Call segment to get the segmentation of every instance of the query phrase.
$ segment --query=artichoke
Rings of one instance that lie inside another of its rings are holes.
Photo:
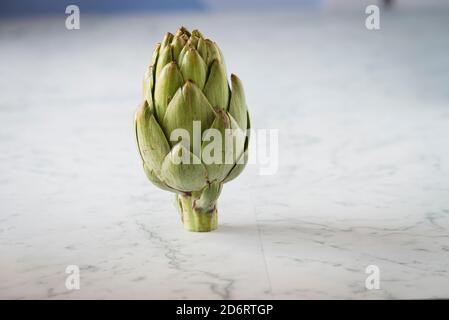
[[[190,32],[182,26],[175,34],[167,33],[161,43],[156,45],[151,64],[145,73],[143,83],[143,101],[135,116],[135,130],[138,149],[143,162],[144,171],[149,180],[158,187],[176,194],[176,201],[185,229],[192,231],[210,231],[217,228],[217,212],[216,203],[222,189],[223,184],[234,179],[241,173],[247,163],[250,122],[242,83],[238,77],[232,74],[230,78],[232,90],[229,85],[223,55],[216,43],[206,38],[197,30]],[[220,137],[208,134],[212,129],[219,133]],[[185,134],[177,137],[180,128]],[[183,160],[189,161],[178,161],[181,154]]]

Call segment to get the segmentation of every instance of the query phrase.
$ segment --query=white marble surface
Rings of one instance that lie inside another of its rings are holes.
[[[152,298],[197,299],[280,298],[295,299],[334,298],[449,298],[449,36],[449,10],[418,12],[411,10],[382,15],[381,30],[373,33],[364,28],[364,13],[297,12],[194,14],[82,17],[80,31],[64,30],[64,16],[37,20],[1,20],[0,31],[0,298],[70,298]],[[180,25],[198,27],[222,45],[229,70],[243,78],[255,127],[280,129],[280,166],[276,176],[259,176],[257,166],[250,166],[237,180],[226,185],[219,201],[219,230],[208,235],[184,232],[170,194],[153,187],[144,176],[133,140],[132,119],[140,94],[140,80],[154,44],[166,30],[174,30]],[[65,288],[65,266],[72,264],[81,266],[81,290],[69,291]],[[365,290],[365,267],[374,264],[381,270],[381,290]]]

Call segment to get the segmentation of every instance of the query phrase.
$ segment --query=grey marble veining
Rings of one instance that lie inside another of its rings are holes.
[[[27,299],[128,298],[220,299],[411,298],[449,298],[449,109],[448,10],[418,12],[409,10],[385,13],[380,31],[372,32],[365,30],[363,13],[297,12],[147,15],[81,18],[81,31],[65,31],[63,18],[0,21],[0,298]],[[133,139],[133,114],[140,98],[140,80],[154,44],[166,30],[174,30],[180,25],[199,28],[222,45],[229,72],[235,72],[244,82],[255,128],[279,129],[279,170],[274,176],[259,176],[257,165],[250,165],[238,179],[226,185],[219,201],[219,230],[206,234],[184,232],[171,195],[146,182]],[[81,268],[81,290],[68,291],[65,286],[65,267],[74,264]],[[366,266],[377,265],[380,270],[380,290],[365,289]]]

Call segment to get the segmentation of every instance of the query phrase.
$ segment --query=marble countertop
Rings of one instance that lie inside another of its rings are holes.
[[[365,29],[363,12],[344,13],[322,12],[198,13],[122,16],[81,16],[81,30],[69,31],[64,28],[64,17],[0,21],[0,298],[26,299],[135,298],[210,299],[298,299],[449,298],[449,72],[448,47],[449,11],[404,11],[383,13],[379,32]],[[222,46],[229,71],[237,74],[244,82],[255,128],[279,129],[279,167],[276,175],[260,176],[258,165],[250,165],[239,178],[225,186],[219,202],[219,230],[208,234],[184,232],[171,195],[152,186],[145,178],[133,139],[133,115],[140,98],[140,81],[154,45],[164,32],[181,26],[198,27]],[[80,290],[68,290],[65,286],[67,265],[80,267]],[[366,289],[366,267],[376,265],[380,272],[380,290]]]

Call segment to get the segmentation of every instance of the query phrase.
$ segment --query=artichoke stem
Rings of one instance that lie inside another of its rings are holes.
[[[193,206],[194,202],[192,196],[178,195],[179,206],[181,213],[181,218],[185,229],[189,231],[198,232],[208,232],[217,229],[217,211],[216,207],[210,212],[203,212],[196,210]]]

